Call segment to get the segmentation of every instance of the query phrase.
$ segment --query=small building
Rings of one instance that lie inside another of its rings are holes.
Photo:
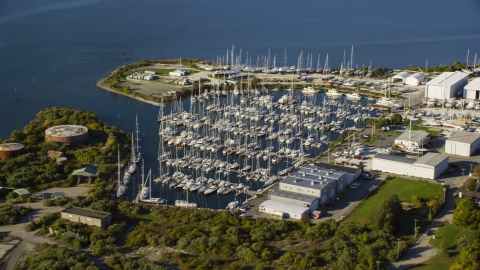
[[[429,133],[421,130],[406,130],[405,132],[395,139],[394,143],[398,145],[402,145],[410,149],[419,148],[423,148],[423,146],[427,143],[430,138],[430,137]]]
[[[409,76],[410,78],[410,73],[406,71],[403,71],[393,76],[391,80],[392,80],[392,83],[398,80],[401,80],[404,85],[406,82],[406,80]]]
[[[111,214],[109,213],[92,210],[84,208],[76,207],[71,207],[61,212],[61,218],[67,219],[71,221],[98,227],[105,228],[111,224]]]
[[[66,195],[66,193],[64,192],[54,192],[51,196],[52,199],[61,199],[59,200],[63,199]]]
[[[445,151],[447,154],[451,154],[463,156],[470,156],[479,148],[480,144],[480,134],[475,133],[471,132],[462,131],[458,131],[451,135],[445,143]]]
[[[310,208],[276,201],[271,200],[267,200],[260,204],[259,208],[259,212],[269,214],[277,217],[284,218],[300,219],[307,216],[310,212]]]
[[[292,192],[285,191],[279,190],[273,190],[273,191],[269,193],[269,199],[273,201],[281,202],[308,208],[312,211],[316,210],[318,207],[318,197],[300,194]]]
[[[31,194],[27,189],[23,189],[24,188],[20,189],[17,189],[13,191],[15,193],[19,195],[22,199],[26,199],[30,197],[31,195]]]
[[[424,75],[421,73],[414,73],[405,80],[405,83],[406,85],[417,86],[424,82]]]
[[[437,179],[448,167],[448,156],[435,153],[428,153],[418,159],[418,160],[405,157],[385,154],[378,154],[373,157],[372,162],[372,169],[375,170],[402,175],[431,179]]]
[[[156,75],[156,72],[154,71],[145,70],[145,72],[143,73],[150,75]]]
[[[144,80],[152,80],[155,78],[151,75],[146,75],[142,78],[144,78]]]
[[[5,159],[9,159],[14,158],[25,153],[26,152],[23,144],[17,143],[2,143],[4,144],[0,144],[0,158]]]
[[[58,125],[60,126],[49,127],[45,132],[45,142],[53,141],[68,145],[74,145],[81,144],[88,140],[88,128],[83,126],[75,125]]]
[[[73,171],[71,175],[73,176],[77,176],[77,183],[80,183],[80,180],[82,176],[84,177],[88,177],[89,181],[90,184],[92,180],[92,177],[96,177],[99,175],[99,171],[97,169],[87,166],[87,167],[79,169]]]
[[[425,92],[425,98],[432,99],[437,99],[444,100],[455,97],[460,93],[463,93],[464,88],[468,83],[468,74],[463,72],[445,72],[426,83]]]
[[[178,69],[177,70],[169,72],[169,75],[172,76],[185,76],[186,72],[184,70]]]
[[[480,98],[480,78],[476,78],[470,82],[464,87],[463,98],[479,100]]]

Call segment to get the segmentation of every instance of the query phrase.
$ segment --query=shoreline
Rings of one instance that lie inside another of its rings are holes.
[[[152,105],[157,106],[161,106],[161,104],[156,102],[143,99],[144,98],[137,97],[133,95],[123,93],[110,88],[104,85],[103,86],[103,81],[106,79],[104,78],[99,80],[95,83],[96,87],[97,87],[106,91],[125,96],[136,100],[142,102]]]

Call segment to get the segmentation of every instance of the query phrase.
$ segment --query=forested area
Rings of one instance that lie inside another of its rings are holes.
[[[21,219],[21,218],[32,210],[30,207],[18,206],[6,204],[1,206],[0,207],[0,226],[14,224]]]
[[[28,188],[31,192],[53,186],[69,186],[73,184],[75,179],[70,175],[74,169],[85,167],[85,163],[97,165],[101,174],[109,175],[115,168],[117,161],[117,147],[120,147],[124,157],[130,152],[129,136],[114,126],[110,126],[100,121],[95,113],[65,108],[52,107],[40,112],[23,130],[16,130],[12,132],[10,137],[2,142],[14,142],[24,144],[26,153],[15,158],[0,161],[0,185],[15,188]],[[83,145],[69,146],[54,142],[44,142],[45,130],[51,127],[66,124],[81,125],[89,128],[89,140]],[[55,158],[48,157],[48,150],[63,152],[68,160],[66,165],[58,165]]]

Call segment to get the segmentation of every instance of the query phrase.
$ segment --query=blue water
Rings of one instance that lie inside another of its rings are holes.
[[[249,0],[230,2],[208,0],[200,1],[131,1],[119,0],[67,1],[55,0],[33,1],[1,0],[0,8],[0,138],[5,138],[15,129],[21,129],[42,109],[48,105],[90,110],[98,114],[102,120],[128,131],[134,131],[135,113],[139,116],[147,168],[154,167],[158,144],[156,120],[159,108],[125,98],[96,88],[93,83],[120,65],[144,59],[156,59],[196,57],[206,59],[214,59],[235,45],[235,55],[242,47],[244,60],[247,52],[255,64],[258,55],[265,56],[270,47],[272,58],[275,53],[279,61],[283,61],[284,48],[288,53],[288,65],[295,65],[300,51],[312,54],[314,67],[319,53],[323,63],[328,52],[330,67],[339,67],[346,49],[348,59],[351,46],[355,46],[355,65],[368,65],[371,59],[373,66],[406,67],[411,63],[423,67],[427,58],[430,65],[449,64],[457,60],[466,61],[466,52],[470,49],[470,63],[480,43],[480,21],[480,2],[476,0],[452,1],[445,0],[431,1],[331,1],[301,2],[278,0],[273,2]],[[21,99],[17,102],[12,101],[16,97]]]

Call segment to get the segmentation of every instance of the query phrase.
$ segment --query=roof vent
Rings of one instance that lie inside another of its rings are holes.
[[[295,184],[297,182],[297,178],[296,177],[293,181]]]
[[[322,176],[319,176],[319,180],[322,180]]]
[[[302,172],[303,177],[307,176],[306,175],[306,173],[304,172]]]
[[[315,172],[314,171],[313,167],[311,170],[311,173]]]
[[[315,181],[313,179],[311,182],[312,187],[315,183]]]

